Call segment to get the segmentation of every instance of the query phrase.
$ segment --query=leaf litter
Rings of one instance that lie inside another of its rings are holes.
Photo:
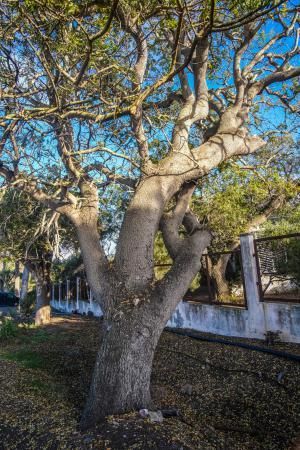
[[[23,329],[15,338],[0,344],[0,450],[14,450],[99,449],[103,450],[136,449],[195,450],[283,450],[292,449],[294,440],[300,435],[300,394],[299,390],[300,366],[297,362],[240,348],[196,340],[166,332],[161,337],[155,357],[152,378],[152,396],[155,410],[176,409],[179,416],[164,419],[162,423],[153,423],[143,418],[136,411],[120,416],[111,416],[95,428],[84,433],[79,431],[78,424],[87,393],[98,345],[101,338],[99,320],[91,318],[56,316],[51,325],[38,329]],[[300,354],[300,345],[277,343],[274,348]],[[236,338],[232,341],[251,342]]]

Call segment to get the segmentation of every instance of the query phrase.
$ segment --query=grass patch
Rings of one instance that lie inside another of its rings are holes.
[[[37,378],[36,378],[29,380],[28,385],[34,392],[43,394],[47,396],[49,395],[52,397],[53,394],[61,396],[65,393],[65,388],[61,385],[47,380],[47,382]]]
[[[17,362],[23,365],[24,367],[33,369],[37,369],[45,367],[45,360],[40,355],[35,352],[24,349],[14,352],[8,352],[2,353],[0,357],[3,359]]]
[[[36,330],[31,330],[25,334],[27,335],[24,336],[26,342],[31,343],[43,343],[51,339],[52,338],[45,330],[41,329],[34,329]]]
[[[18,328],[14,321],[10,319],[6,318],[5,318],[1,321],[0,322],[0,340],[7,340],[12,337],[14,337],[16,336],[18,332]]]

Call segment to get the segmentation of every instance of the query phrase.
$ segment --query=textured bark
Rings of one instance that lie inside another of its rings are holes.
[[[264,21],[255,21],[275,8],[261,8],[221,24],[215,24],[215,2],[211,2],[209,14],[199,15],[199,23],[192,23],[198,14],[192,2],[170,2],[167,13],[177,19],[177,27],[167,27],[168,49],[160,48],[153,24],[161,20],[166,12],[163,8],[146,7],[143,11],[128,2],[97,0],[77,8],[78,22],[87,18],[86,27],[76,27],[86,50],[75,52],[73,59],[57,49],[43,28],[56,12],[46,8],[43,17],[36,17],[25,4],[17,21],[24,18],[31,42],[24,62],[19,59],[20,46],[12,47],[8,55],[4,52],[3,67],[15,80],[13,84],[4,82],[3,96],[5,111],[0,118],[4,131],[0,149],[6,153],[0,164],[0,175],[8,184],[26,192],[46,207],[68,216],[76,228],[88,281],[94,297],[104,312],[105,331],[99,352],[90,395],[82,422],[84,426],[95,423],[105,415],[147,405],[149,401],[149,384],[153,352],[162,329],[200,267],[201,254],[210,241],[210,234],[203,230],[185,202],[192,190],[190,185],[233,156],[250,154],[265,144],[261,139],[248,133],[246,120],[255,96],[272,83],[291,79],[299,74],[300,68],[289,68],[289,60],[294,57],[294,50],[288,44],[281,63],[274,63],[269,55],[270,43],[261,48],[259,39],[254,45],[250,43]],[[138,181],[131,184],[134,192],[123,221],[114,262],[108,261],[100,241],[99,222],[99,195],[104,185],[124,178],[123,169],[132,165],[135,178],[140,168]],[[43,120],[56,136],[58,152],[64,167],[53,186],[40,170],[35,171],[37,154],[24,140],[22,124]],[[180,85],[180,105],[167,155],[156,162],[152,162],[152,140],[155,130],[145,112],[150,108],[153,112],[168,102],[164,98],[165,85],[173,80]],[[207,67],[212,61],[210,47],[215,45],[213,32],[229,31],[223,38],[234,41],[230,53],[233,57],[233,80],[237,91],[234,99],[231,85],[207,90]],[[156,282],[153,272],[154,239],[160,226],[174,264],[162,281]],[[86,149],[103,134],[118,133],[121,123],[113,122],[125,116],[124,129],[130,140],[134,137],[139,157],[135,157],[132,144],[120,154],[122,144],[127,141],[121,132],[117,153],[101,145]],[[111,27],[113,32],[107,37],[122,43],[115,64],[111,65],[110,52],[99,56],[97,40],[109,33]],[[203,132],[209,122],[213,125],[199,146],[191,148],[191,129],[198,122]],[[44,274],[37,273],[38,301],[42,319],[47,296]],[[11,25],[10,34],[13,39],[19,31],[14,8],[7,5],[5,19]],[[39,98],[32,83],[32,71],[36,69],[43,84],[43,96]],[[68,41],[73,32],[58,7],[57,17]],[[282,34],[287,36],[296,29],[297,13],[289,27],[281,20]],[[123,82],[113,86],[119,62],[125,66],[122,72]],[[114,157],[123,158],[126,163],[120,173],[114,163]],[[162,63],[157,77],[152,69],[161,53]],[[107,21],[102,23],[102,8],[111,7]],[[261,73],[261,60],[270,60],[264,77]],[[215,101],[215,114],[210,115],[211,98]],[[250,44],[252,49],[245,60],[241,59]],[[24,84],[33,87],[23,91],[18,88]],[[80,157],[91,153],[92,158],[85,161]],[[27,160],[28,170],[18,164]],[[110,121],[109,126],[102,129],[102,123]],[[95,83],[99,77],[99,96]],[[95,169],[100,172],[93,183]],[[182,226],[186,229],[185,238],[181,234]],[[94,19],[100,16],[100,28]],[[178,205],[171,212],[174,200]]]
[[[50,294],[50,285],[47,281],[42,278],[38,278],[36,281],[36,304],[35,321],[35,325],[39,326],[44,325],[49,323],[51,319]]]
[[[149,328],[139,326],[129,321],[120,319],[120,322],[104,322],[103,327],[103,336],[96,362],[89,395],[81,422],[81,428],[89,428],[110,414],[118,414],[141,408],[146,408],[150,406],[150,382],[152,362],[157,341],[157,332],[153,335]]]
[[[186,291],[187,287],[200,267],[200,256],[209,243],[211,238],[210,233],[199,230],[186,239],[180,251],[172,268],[165,278],[159,282],[155,286],[137,294],[136,290],[130,292],[126,288],[120,292],[116,301],[117,305],[104,320],[102,338],[93,376],[89,395],[81,422],[81,427],[85,429],[94,425],[108,415],[122,413],[151,405],[150,384],[153,357],[157,343],[167,321]]]
[[[20,295],[20,263],[21,262],[17,261],[15,263],[15,273],[14,288],[14,292],[17,298],[18,297],[19,299]]]
[[[180,180],[170,176],[162,178],[155,176],[142,181],[125,215],[121,230],[116,253],[116,269],[126,280],[126,286],[130,289],[139,290],[143,291],[153,279],[153,249],[155,236],[158,230],[159,224],[165,205],[180,187]]]
[[[211,275],[214,285],[216,291],[217,299],[223,299],[226,297],[230,296],[230,287],[225,275],[226,274],[226,270],[231,254],[225,254],[220,257],[218,261],[212,268]]]
[[[37,326],[46,324],[50,322],[51,318],[51,308],[50,304],[51,296],[51,280],[50,276],[51,266],[52,254],[45,253],[40,261],[33,264],[33,270],[36,282],[36,300],[35,319],[35,323]]]
[[[20,302],[24,301],[25,297],[26,298],[28,291],[28,286],[29,282],[30,272],[29,268],[28,268],[25,263],[23,270],[21,283]]]
[[[111,305],[111,296],[110,294],[112,282],[109,264],[100,241],[100,236],[98,224],[98,218],[99,214],[98,207],[98,193],[96,187],[89,183],[82,182],[80,186],[81,193],[84,200],[83,201],[80,209],[74,209],[69,216],[75,227],[79,242],[87,279],[95,300],[99,303],[104,313],[108,311]]]

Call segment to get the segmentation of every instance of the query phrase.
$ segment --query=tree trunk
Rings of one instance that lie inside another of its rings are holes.
[[[138,290],[129,291],[125,288],[119,289],[115,299],[114,309],[109,311],[103,323],[102,339],[95,367],[89,394],[81,422],[81,428],[85,429],[94,425],[108,415],[122,413],[151,406],[150,385],[153,358],[158,341],[167,321],[181,299],[195,274],[200,268],[200,259],[203,251],[209,243],[211,238],[209,232],[199,231],[186,238],[186,245],[176,259],[175,263],[164,279],[156,283],[154,288],[150,286],[142,293]],[[116,289],[112,288],[112,292],[117,293]]]
[[[128,321],[111,324],[105,320],[103,327],[103,335],[95,366],[88,399],[81,421],[81,428],[85,429],[94,425],[109,415],[122,413],[142,408],[147,408],[151,405],[150,386],[150,380],[154,353],[160,332],[151,333],[148,327],[143,328]]]
[[[17,261],[15,263],[15,273],[14,286],[14,290],[15,296],[19,298],[20,296],[20,263],[21,262]]]
[[[35,321],[35,325],[40,326],[49,323],[51,318],[50,295],[50,286],[47,280],[42,277],[37,276],[36,281],[36,304]]]
[[[33,271],[35,276],[36,284],[36,301],[35,324],[37,326],[46,324],[50,322],[51,314],[50,299],[51,301],[51,278],[50,274],[51,270],[52,253],[43,253],[41,257],[40,261],[35,263],[33,267]]]
[[[225,254],[220,257],[218,261],[212,268],[211,274],[214,286],[216,292],[217,300],[226,298],[230,297],[230,289],[229,284],[226,278],[226,270],[231,254]]]
[[[20,302],[21,304],[22,302],[26,298],[28,291],[28,286],[29,282],[30,272],[28,268],[25,263],[23,270],[21,283]]]
[[[6,263],[3,259],[1,262],[0,260],[0,272],[2,272],[0,280],[0,291],[5,291],[5,277],[4,273],[6,269]]]

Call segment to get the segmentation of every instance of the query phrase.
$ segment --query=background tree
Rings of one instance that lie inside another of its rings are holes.
[[[36,325],[44,324],[50,322],[51,268],[54,255],[58,248],[59,244],[59,237],[58,214],[45,209],[44,207],[34,201],[26,194],[20,193],[13,190],[8,190],[3,196],[0,203],[0,227],[2,238],[0,242],[0,249],[10,255],[10,259],[17,261],[23,265],[27,272],[31,272],[35,279],[36,295],[35,321]],[[26,280],[22,278],[22,285],[23,291],[27,291],[25,284]]]
[[[255,155],[245,159],[228,162],[202,182],[198,196],[195,196],[193,203],[194,210],[197,214],[200,222],[206,222],[213,234],[213,238],[209,248],[209,252],[232,252],[239,247],[239,236],[243,233],[249,233],[261,230],[268,220],[276,215],[279,210],[285,207],[286,210],[291,209],[295,204],[299,195],[299,160],[297,144],[292,137],[285,134],[283,138],[270,137],[264,150]],[[218,298],[231,297],[231,291],[229,283],[225,276],[232,253],[226,253],[214,258],[210,265],[210,270]],[[274,228],[274,223],[267,229]]]
[[[267,115],[266,102],[279,102],[292,113],[296,105],[294,80],[300,72],[296,65],[298,50],[298,12],[292,2],[278,1],[185,1],[90,1],[25,0],[3,2],[1,8],[1,95],[3,106],[0,124],[2,128],[0,173],[5,183],[23,190],[45,206],[68,217],[76,229],[89,284],[104,313],[103,334],[88,399],[81,423],[85,427],[93,424],[106,415],[149,405],[151,367],[155,348],[163,328],[200,267],[200,256],[211,240],[211,234],[201,226],[189,206],[197,181],[229,158],[256,152],[265,142],[253,133],[256,117]],[[122,222],[113,262],[107,258],[101,238],[101,221],[109,204]],[[154,243],[159,227],[173,264],[167,274],[158,282],[154,276]],[[114,182],[124,189],[122,204],[127,206],[124,214],[112,197],[110,187]],[[178,234],[182,223],[187,234]],[[49,183],[48,171],[54,175]]]

